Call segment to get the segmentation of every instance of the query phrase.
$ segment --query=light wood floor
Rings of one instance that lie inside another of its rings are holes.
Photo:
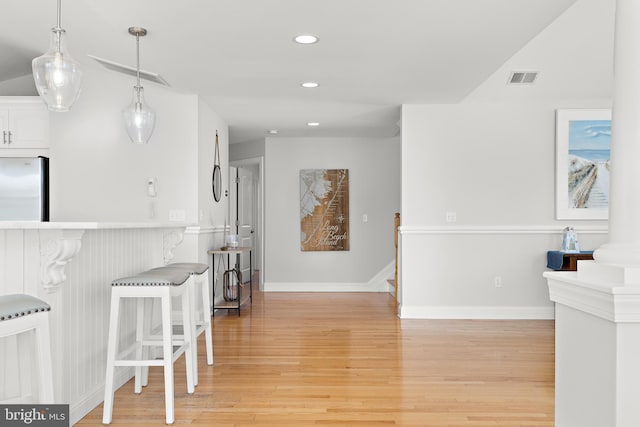
[[[255,293],[253,307],[242,310],[240,318],[234,310],[214,317],[214,367],[207,366],[205,356],[199,360],[200,383],[193,395],[186,395],[183,357],[177,362],[175,406],[176,424],[289,427],[320,426],[418,426],[422,427],[475,426],[554,426],[554,326],[552,321],[494,321],[400,320],[396,317],[393,298],[383,293]],[[133,394],[133,380],[115,394],[113,425],[164,425],[164,410],[161,368],[153,367],[150,374],[150,385],[139,395]],[[102,409],[101,404],[77,425],[101,425]],[[199,351],[204,356],[204,339],[201,335]]]

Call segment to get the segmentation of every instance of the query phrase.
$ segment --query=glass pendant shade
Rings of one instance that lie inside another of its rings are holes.
[[[59,112],[66,112],[78,98],[81,86],[82,72],[78,64],[65,50],[65,31],[57,26],[52,31],[50,48],[46,53],[32,61],[32,68],[35,85],[39,94],[47,105],[49,110]]]
[[[147,144],[155,127],[155,113],[149,107],[144,105],[144,90],[140,83],[139,37],[144,37],[147,33],[147,29],[140,27],[130,27],[128,30],[129,34],[136,37],[136,74],[137,82],[133,89],[133,98],[131,104],[123,110],[123,116],[127,133],[132,142],[136,144]]]
[[[144,90],[142,86],[134,86],[132,103],[123,110],[123,116],[125,123],[126,130],[132,142],[136,144],[147,144],[153,132],[155,125],[155,113],[149,107],[144,104]]]

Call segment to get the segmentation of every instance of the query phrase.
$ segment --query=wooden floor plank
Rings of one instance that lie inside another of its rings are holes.
[[[186,394],[183,357],[176,364],[175,424],[230,426],[297,426],[372,426],[468,427],[475,426],[541,427],[554,425],[554,325],[552,321],[466,320],[401,320],[396,317],[394,297],[381,293],[254,293],[254,306],[243,308],[239,318],[236,311],[220,312],[213,318],[215,365],[210,367],[202,356],[199,365],[200,383],[193,395]],[[152,426],[165,424],[161,367],[150,369],[150,384],[141,395],[134,395],[132,380],[116,392],[112,425]],[[102,409],[100,405],[77,424],[84,426],[101,425]],[[200,337],[199,352],[204,356],[204,339]]]

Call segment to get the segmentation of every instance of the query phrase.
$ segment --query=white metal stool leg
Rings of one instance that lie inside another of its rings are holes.
[[[145,299],[143,323],[144,327],[143,331],[144,337],[150,337],[153,318],[153,303],[154,299],[148,298]],[[149,366],[143,366],[141,374],[141,382],[143,387],[146,387],[148,384],[148,380]],[[146,360],[150,358],[150,350],[149,346],[143,346],[142,358]]]
[[[163,352],[164,376],[165,396],[166,420],[166,424],[173,424],[174,420],[174,402],[173,398],[174,394],[173,357],[172,327],[171,318],[171,297],[168,295],[162,297],[162,332],[163,340],[162,344]]]
[[[110,319],[107,349],[108,347],[106,365],[105,389],[103,411],[103,424],[110,424],[112,419],[114,392],[115,361],[117,350],[117,344],[119,328],[119,316],[120,302],[119,289],[113,287],[112,291],[110,313]]]
[[[195,305],[193,300],[195,283],[192,275],[190,278],[190,286],[182,300],[183,326],[183,333],[185,336],[185,340],[193,344],[187,349],[187,357],[191,357],[191,370],[189,373],[189,366],[187,366],[187,376],[192,378],[194,387],[198,385],[198,372],[197,349],[197,339],[195,319]],[[188,313],[189,317],[188,322],[187,321],[185,313]],[[188,308],[184,305],[187,304]]]
[[[35,321],[40,324],[35,328],[36,342],[38,347],[37,352],[38,380],[40,393],[39,394],[39,400],[41,404],[51,403],[55,403],[54,395],[51,353],[49,318],[48,313],[43,312],[34,314],[34,316],[42,318]]]
[[[187,378],[187,392],[190,394],[194,393],[197,379],[197,372],[196,370],[197,360],[195,364],[194,361],[195,349],[197,344],[196,341],[194,318],[193,313],[192,293],[193,279],[190,277],[190,287],[186,288],[182,298],[182,311],[184,319],[184,338],[186,347],[185,352],[185,359]]]
[[[173,363],[177,357],[174,357],[173,348],[174,340],[173,336],[171,294],[170,292],[162,296],[162,320],[163,338],[162,342],[163,352],[165,389],[166,424],[173,424],[174,420],[174,374]],[[187,383],[187,393],[194,394],[194,373],[193,360],[194,332],[192,306],[190,299],[192,280],[190,277],[188,281],[182,288],[181,296],[183,321],[184,323],[184,347]]]
[[[136,303],[136,342],[139,344],[136,350],[136,360],[140,360],[147,359],[146,354],[147,356],[146,348],[142,344],[145,338],[145,308],[146,298],[137,298]],[[148,374],[143,376],[143,367],[146,373],[149,367],[135,366],[134,393],[139,394],[141,393],[143,384],[148,378]]]
[[[211,300],[209,288],[209,272],[208,270],[198,276],[200,282],[202,297],[201,299],[202,303],[202,313],[203,317],[202,321],[204,324],[204,329],[207,357],[207,365],[213,365],[214,361],[212,335],[211,312],[210,302]]]

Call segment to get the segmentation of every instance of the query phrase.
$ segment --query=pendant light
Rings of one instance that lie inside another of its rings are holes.
[[[127,132],[132,142],[136,144],[147,144],[155,127],[155,114],[149,107],[144,105],[144,90],[140,83],[139,43],[139,38],[147,35],[147,30],[140,27],[129,27],[128,32],[136,37],[136,54],[137,60],[136,65],[137,83],[133,89],[133,98],[131,104],[123,111],[123,115]]]
[[[61,15],[61,0],[57,0],[57,25],[52,30],[51,41],[49,49],[46,53],[32,61],[32,68],[35,85],[39,94],[47,105],[49,110],[59,112],[67,112],[78,97],[80,92],[82,73],[78,63],[66,52],[65,39],[65,30],[60,27]]]

